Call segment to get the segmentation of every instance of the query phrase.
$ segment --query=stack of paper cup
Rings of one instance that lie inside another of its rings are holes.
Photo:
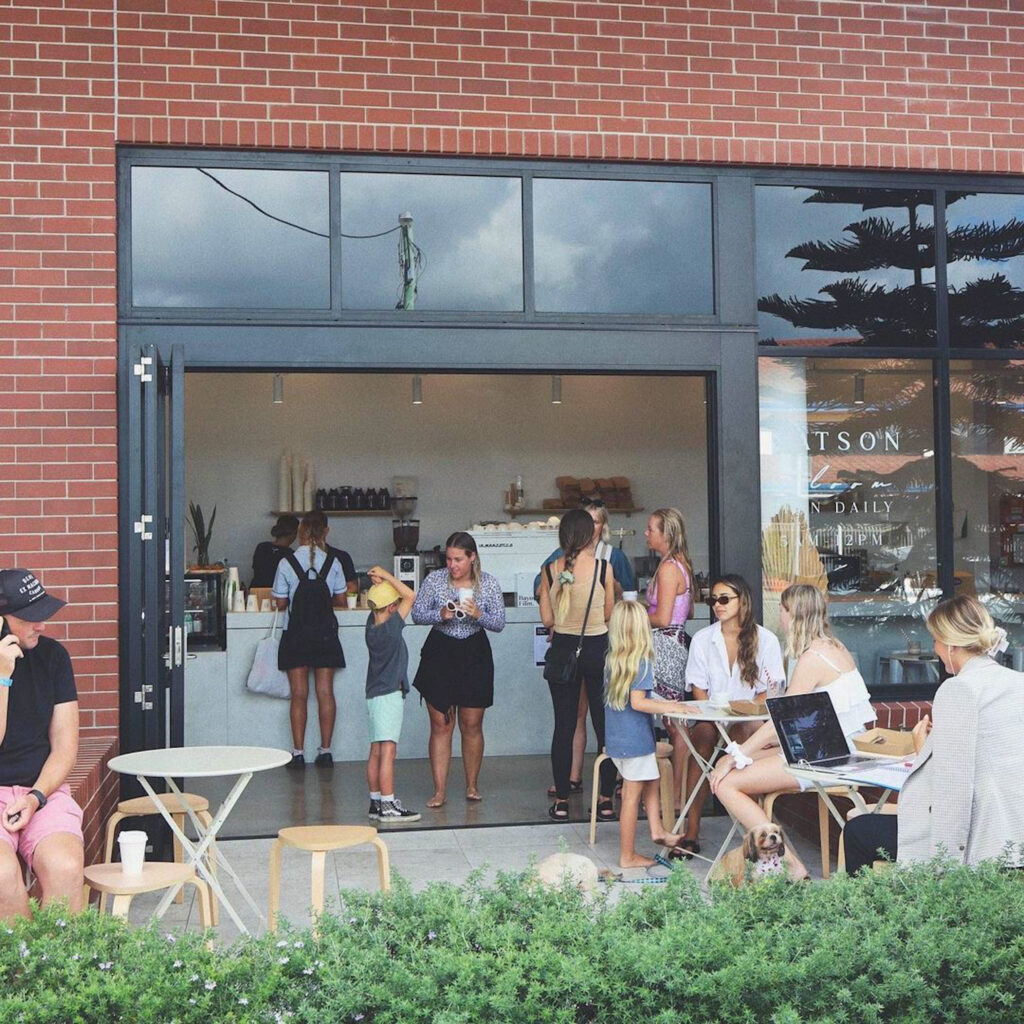
[[[128,875],[142,875],[145,858],[145,850],[147,842],[147,833],[143,831],[122,831],[118,838],[120,852],[122,872]]]
[[[258,596],[254,593],[250,593],[246,600],[246,612],[257,612],[259,609],[259,601]]]
[[[242,592],[240,590],[234,593],[233,604],[231,611],[236,612],[244,612],[246,609],[245,602],[245,598]]]

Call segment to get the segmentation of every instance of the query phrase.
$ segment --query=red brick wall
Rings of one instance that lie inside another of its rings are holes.
[[[911,4],[816,0],[698,0],[632,4],[529,0],[335,0],[317,3],[252,0],[120,0],[115,23],[113,0],[0,0],[0,252],[0,531],[3,563],[36,568],[48,586],[73,602],[53,632],[68,641],[78,673],[86,728],[116,732],[116,536],[114,143],[158,144],[614,159],[1024,172],[1024,19],[1019,0],[952,0]]]

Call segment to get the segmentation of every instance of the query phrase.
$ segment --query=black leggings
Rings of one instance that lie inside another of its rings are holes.
[[[554,727],[551,746],[552,771],[558,799],[568,799],[572,756],[572,743],[576,725],[581,684],[586,687],[591,719],[600,747],[604,748],[604,661],[607,648],[607,634],[584,638],[579,661],[580,671],[574,683],[549,683],[554,712]],[[600,767],[600,795],[611,799],[614,792],[616,772],[614,765],[610,760],[605,760]],[[553,645],[575,649],[579,636],[555,633],[552,639]]]
[[[898,817],[894,814],[861,814],[847,822],[843,830],[842,841],[845,847],[846,873],[853,876],[864,866],[870,867],[874,861],[881,858],[877,850],[881,849],[891,858],[895,859],[897,848],[897,827]]]

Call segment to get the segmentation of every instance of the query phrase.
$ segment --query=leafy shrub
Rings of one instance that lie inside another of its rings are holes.
[[[528,876],[502,875],[493,886],[436,884],[415,895],[401,882],[390,895],[346,891],[341,905],[323,919],[319,941],[307,931],[288,930],[211,952],[198,935],[165,936],[157,925],[136,930],[90,912],[74,919],[52,910],[0,931],[0,1021],[179,1021],[414,1022],[545,1021],[752,1022],[1017,1022],[1024,1002],[1024,876],[985,865],[978,870],[918,868],[806,886],[772,880],[736,891],[724,887],[704,896],[686,871],[677,871],[668,885],[625,896],[612,906],[602,897],[589,902],[574,891],[545,892]]]

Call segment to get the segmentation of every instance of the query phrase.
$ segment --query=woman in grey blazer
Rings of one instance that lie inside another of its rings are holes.
[[[1004,855],[1008,844],[1012,844],[1008,865],[1024,866],[1024,803],[1019,792],[1024,763],[1020,729],[1024,721],[1024,674],[1004,667],[992,659],[1005,647],[1005,631],[996,627],[984,606],[974,597],[959,597],[940,603],[928,618],[927,626],[934,640],[934,650],[951,676],[937,689],[933,704],[934,728],[926,715],[913,732],[918,755],[899,796],[896,815],[859,815],[848,822],[843,834],[847,871],[851,874],[876,859],[879,848],[902,863],[930,860],[940,853],[968,866]]]

